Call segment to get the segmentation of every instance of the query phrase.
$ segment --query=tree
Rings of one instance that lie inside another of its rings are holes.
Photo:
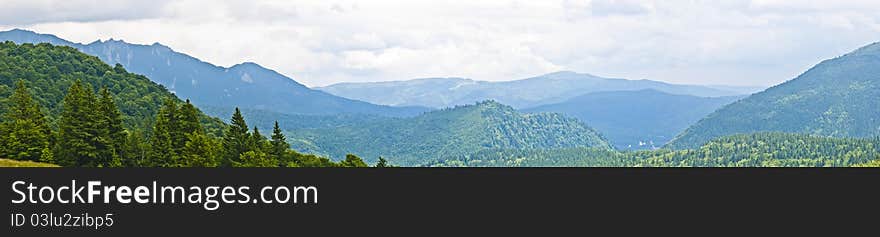
[[[221,144],[213,138],[203,133],[193,132],[187,135],[188,139],[185,145],[182,155],[185,167],[216,167],[220,165],[219,157],[221,154]]]
[[[175,150],[175,134],[179,132],[177,126],[177,106],[173,99],[167,99],[164,104],[160,109],[156,116],[156,121],[150,141],[151,146],[150,149],[148,166],[163,167],[173,167],[179,165],[178,158],[180,148]]]
[[[178,143],[184,143],[188,141],[188,134],[195,133],[204,133],[204,130],[201,124],[199,116],[199,110],[187,99],[185,103],[180,108],[179,112],[179,116],[177,120],[179,124],[178,128],[186,137],[182,138]]]
[[[380,156],[375,167],[380,168],[384,168],[389,167],[391,166],[387,164],[387,160],[381,157]]]
[[[96,147],[98,154],[96,161],[96,166],[105,167],[119,167],[123,165],[121,160],[123,157],[123,148],[127,137],[122,124],[122,114],[117,107],[115,101],[107,88],[103,87],[100,92],[100,97],[97,106],[97,140]]]
[[[80,81],[76,81],[69,89],[67,94],[64,99],[59,126],[58,140],[54,154],[59,165],[66,166],[89,167],[96,167],[95,160],[98,155],[98,151],[96,145],[98,139],[97,134],[96,116],[94,103],[95,99],[91,86]]]
[[[279,166],[287,166],[292,160],[289,159],[288,150],[290,149],[290,145],[286,140],[286,138],[279,126],[278,121],[275,121],[271,138],[269,153],[270,156],[279,161]]]
[[[222,166],[231,166],[237,162],[240,162],[241,155],[250,150],[248,144],[250,140],[250,137],[248,133],[248,127],[238,107],[236,107],[229,126],[226,133],[224,134],[223,145],[225,152]]]
[[[347,154],[345,160],[340,163],[341,168],[342,167],[369,167],[361,158],[352,154]]]
[[[41,111],[41,107],[33,100],[31,95],[25,85],[23,80],[19,80],[16,84],[15,90],[8,100],[10,105],[3,117],[3,121],[0,125],[0,143],[4,144],[0,148],[0,157],[5,157],[18,160],[40,161],[43,156],[52,154],[44,154],[49,146],[51,131],[48,126],[45,117]]]

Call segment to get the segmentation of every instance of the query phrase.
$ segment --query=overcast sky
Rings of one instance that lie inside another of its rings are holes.
[[[0,0],[0,29],[23,28],[56,35],[72,41],[86,43],[99,39],[122,39],[128,42],[147,44],[159,42],[179,51],[220,66],[230,66],[248,60],[276,70],[310,87],[342,82],[383,81],[430,77],[464,77],[482,80],[514,80],[561,70],[575,71],[610,77],[659,80],[676,83],[744,85],[772,85],[792,78],[822,60],[840,55],[880,39],[880,0],[667,0],[659,1],[643,0],[482,1],[370,0],[348,1],[325,0],[313,1],[195,0],[167,1]]]

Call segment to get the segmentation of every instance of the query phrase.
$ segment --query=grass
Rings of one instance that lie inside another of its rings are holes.
[[[52,164],[36,162],[28,161],[21,161],[6,159],[0,159],[0,167],[59,167],[59,166]]]

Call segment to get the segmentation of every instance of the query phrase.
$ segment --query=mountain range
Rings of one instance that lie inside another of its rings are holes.
[[[762,89],[755,87],[680,85],[648,80],[633,80],[604,78],[588,74],[563,71],[515,81],[491,82],[459,78],[431,78],[400,81],[357,83],[342,83],[316,88],[338,96],[365,101],[377,104],[400,106],[421,106],[435,108],[441,108],[474,103],[483,100],[494,100],[500,103],[510,105],[518,109],[524,109],[542,105],[562,102],[571,98],[594,92],[611,91],[632,91],[650,89],[672,94],[712,97],[733,96],[753,93]]]
[[[39,34],[32,31],[16,29],[8,31],[0,32],[0,41],[12,41],[16,43],[48,43],[57,45],[74,47],[84,53],[96,56],[109,65],[122,64],[128,71],[146,76],[155,82],[164,86],[180,98],[189,99],[198,106],[211,106],[227,108],[238,107],[266,110],[291,114],[372,114],[390,116],[413,116],[428,110],[426,108],[414,107],[395,107],[371,104],[366,102],[339,97],[320,91],[311,89],[277,72],[249,62],[238,64],[228,68],[217,66],[179,52],[159,43],[148,45],[133,44],[118,40],[95,41],[88,44],[74,43],[49,34]]]
[[[727,135],[770,131],[807,134],[834,137],[868,137],[880,135],[880,77],[880,43],[874,43],[842,56],[824,61],[793,79],[726,106],[702,119],[671,141],[668,148],[690,148],[697,147],[711,139]]]
[[[721,107],[745,96],[704,97],[670,94],[651,89],[647,90],[596,92],[569,99],[563,102],[545,105],[523,110],[525,112],[554,112],[577,118],[596,129],[608,138],[616,148],[624,150],[651,149],[657,148],[663,145],[692,124]]]

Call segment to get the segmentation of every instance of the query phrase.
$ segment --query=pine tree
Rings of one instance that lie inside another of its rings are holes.
[[[9,99],[10,107],[3,117],[3,122],[0,126],[0,153],[0,157],[5,157],[18,160],[40,161],[43,156],[52,154],[44,154],[49,146],[49,140],[51,133],[44,116],[38,103],[33,100],[23,81],[19,80],[13,93]]]
[[[61,116],[59,120],[59,130],[56,148],[56,152],[53,152],[57,163],[63,166],[90,167],[96,167],[95,161],[98,154],[96,145],[98,138],[97,133],[96,116],[94,103],[95,97],[91,86],[80,81],[76,81],[69,89],[63,101]]]
[[[274,159],[279,161],[279,166],[288,166],[286,165],[292,162],[287,153],[290,148],[290,146],[280,128],[279,123],[275,121],[271,137],[272,139],[270,143],[269,155],[273,157]]]
[[[383,168],[390,167],[387,163],[387,162],[388,161],[381,157],[379,157],[377,164],[374,166],[378,168]]]
[[[177,106],[173,99],[167,99],[164,104],[157,114],[156,120],[150,142],[149,162],[148,166],[161,167],[171,167],[178,166],[178,151],[174,146],[174,134],[178,133],[177,128]]]
[[[99,153],[96,162],[96,166],[107,167],[118,167],[122,166],[123,148],[125,141],[127,137],[122,124],[122,114],[118,109],[114,100],[108,89],[105,87],[100,90],[100,97],[97,105],[98,119],[96,122],[98,126],[98,143],[96,147]]]
[[[250,150],[248,145],[250,138],[248,132],[248,127],[239,109],[236,107],[235,111],[232,117],[231,122],[226,133],[224,134],[223,145],[225,149],[224,159],[221,165],[227,167],[234,165],[233,164],[240,161],[241,155]]]
[[[175,147],[181,147],[189,140],[188,135],[192,133],[196,133],[203,134],[204,130],[200,122],[199,114],[199,110],[187,99],[185,104],[181,105],[178,115],[178,128],[184,136],[175,142]]]
[[[253,131],[251,135],[251,141],[249,150],[260,151],[264,151],[267,146],[268,142],[267,138],[260,133],[258,128],[254,125]]]

